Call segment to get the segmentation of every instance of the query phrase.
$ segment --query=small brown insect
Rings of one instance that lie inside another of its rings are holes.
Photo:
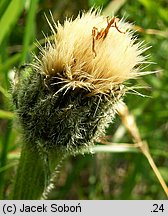
[[[122,32],[118,27],[116,21],[116,19],[118,18],[114,17],[110,20],[109,15],[107,18],[107,25],[105,29],[103,27],[99,32],[98,29],[99,28],[93,27],[92,32],[92,38],[93,36],[92,43],[92,50],[96,58],[95,43],[95,41],[98,40],[102,39],[101,38],[105,39],[109,31],[110,27],[114,27],[119,31],[117,32],[124,33],[126,32]]]

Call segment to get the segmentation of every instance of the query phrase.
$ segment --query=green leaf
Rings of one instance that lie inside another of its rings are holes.
[[[22,64],[26,61],[27,53],[29,50],[29,46],[31,42],[32,42],[34,38],[35,28],[35,18],[36,10],[38,2],[38,0],[31,0],[30,5],[28,12],[28,14],[26,24],[24,37],[23,48],[22,56],[21,60],[21,64]]]
[[[23,8],[25,1],[23,0],[12,0],[7,8],[0,21],[0,28],[1,32],[0,33],[0,44],[1,44],[4,38],[11,30],[11,29],[17,21],[17,20],[23,9]]]
[[[137,148],[132,145],[128,144],[124,145],[126,144],[121,145],[123,144],[115,144],[110,145],[96,145],[91,148],[91,152],[98,153],[103,153],[101,152],[108,153],[124,153],[129,152],[138,153],[140,152],[138,148]]]
[[[1,167],[0,168],[0,173],[5,171],[9,169],[14,167],[14,166],[18,165],[18,162],[15,162],[11,163],[5,166]]]
[[[0,19],[1,17],[3,14],[3,13],[6,9],[10,2],[10,0],[1,0],[0,3]]]
[[[109,0],[89,0],[89,6],[91,7],[95,7],[95,8],[100,6],[101,7],[105,5],[108,1]]]
[[[10,96],[8,92],[7,93],[7,89],[6,91],[1,85],[0,87],[0,91],[5,97],[10,98]]]
[[[14,117],[14,113],[8,111],[0,110],[0,119],[13,119]]]

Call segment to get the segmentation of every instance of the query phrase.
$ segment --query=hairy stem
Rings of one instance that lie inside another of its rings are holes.
[[[59,167],[60,161],[62,161],[62,155],[61,153],[57,154],[58,153],[54,152],[54,158],[51,153],[49,156],[45,151],[43,151],[39,148],[33,148],[28,145],[27,143],[23,145],[20,159],[16,177],[15,179],[13,191],[12,196],[11,198],[17,200],[31,200],[40,199],[40,198],[50,183],[50,179],[52,176],[52,174],[57,167]]]
[[[20,160],[14,184],[13,194],[12,195],[12,199],[20,200],[27,199],[38,199],[42,193],[44,189],[45,183],[45,176],[42,159],[41,158],[38,151],[35,151],[35,149],[32,150],[28,145],[24,145],[22,149]]]

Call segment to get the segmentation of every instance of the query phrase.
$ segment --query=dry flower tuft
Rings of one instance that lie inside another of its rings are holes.
[[[63,26],[53,21],[53,25],[48,21],[52,31],[54,39],[52,43],[48,40],[45,48],[41,50],[41,56],[36,60],[38,60],[34,65],[35,67],[48,77],[55,77],[60,79],[60,82],[65,82],[64,88],[84,88],[90,91],[91,95],[100,93],[105,94],[111,92],[116,84],[120,84],[129,79],[134,78],[142,74],[139,71],[140,66],[146,58],[141,55],[145,49],[141,48],[142,43],[137,41],[130,29],[130,25],[122,20],[118,21],[114,16],[111,20],[109,18],[101,16],[99,12],[95,11],[93,12],[83,13],[80,17],[80,15],[74,20],[68,19],[65,21]]]

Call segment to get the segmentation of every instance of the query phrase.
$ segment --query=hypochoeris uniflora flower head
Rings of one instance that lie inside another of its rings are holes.
[[[75,20],[67,19],[62,25],[53,21],[53,25],[49,20],[48,22],[52,30],[52,40],[48,39],[44,48],[40,47],[42,54],[35,58],[34,62],[23,69],[23,73],[19,73],[20,77],[18,84],[14,86],[13,98],[26,139],[30,143],[35,143],[35,146],[41,145],[45,147],[45,151],[52,152],[61,150],[71,153],[75,153],[86,147],[90,147],[98,138],[104,134],[105,129],[112,120],[116,112],[117,105],[125,92],[123,82],[131,78],[134,78],[140,75],[139,68],[144,61],[144,57],[140,54],[145,50],[140,47],[142,43],[137,43],[127,23],[114,17],[110,18],[101,16],[99,12],[95,11],[81,14]]]
[[[24,145],[29,148],[23,148],[21,160],[25,160],[19,170],[18,175],[26,168],[32,172],[33,169],[28,167],[32,165],[32,157],[37,163],[36,172],[39,167],[46,171],[45,179],[46,183],[40,181],[44,178],[42,170],[39,173],[39,178],[37,182],[34,177],[28,178],[28,187],[31,181],[40,183],[40,189],[45,186],[50,172],[49,167],[53,168],[58,156],[63,157],[69,154],[82,153],[90,148],[98,138],[104,135],[105,129],[112,120],[115,115],[117,106],[125,92],[123,82],[131,78],[134,78],[140,75],[139,68],[144,61],[144,57],[140,54],[146,49],[141,49],[141,43],[137,43],[127,23],[114,17],[110,18],[101,16],[99,12],[95,11],[90,12],[79,15],[75,20],[67,19],[63,25],[53,22],[48,21],[52,31],[52,41],[46,38],[47,42],[44,48],[40,47],[41,51],[41,55],[35,58],[33,63],[20,68],[16,76],[17,79],[13,87],[13,99],[22,128],[25,139]],[[22,195],[25,199],[25,194],[20,191],[17,193]],[[22,179],[25,183],[27,171]],[[36,190],[35,193],[29,193],[33,196],[38,194]],[[43,162],[43,167],[39,164]],[[35,156],[31,157],[32,152]]]
[[[38,70],[45,74],[48,77],[56,77],[60,79],[60,82],[65,83],[64,88],[84,88],[90,91],[91,95],[100,93],[107,94],[113,89],[115,85],[121,84],[125,81],[131,78],[134,78],[140,75],[139,71],[140,65],[144,62],[144,58],[141,54],[145,49],[140,48],[142,43],[135,42],[137,41],[130,29],[130,25],[122,20],[119,20],[115,17],[112,18],[101,16],[99,12],[95,11],[93,12],[84,13],[74,20],[68,19],[62,25],[53,21],[53,25],[48,21],[53,33],[53,42],[47,41],[46,48],[41,50],[42,56],[38,59],[38,63],[35,65]]]

